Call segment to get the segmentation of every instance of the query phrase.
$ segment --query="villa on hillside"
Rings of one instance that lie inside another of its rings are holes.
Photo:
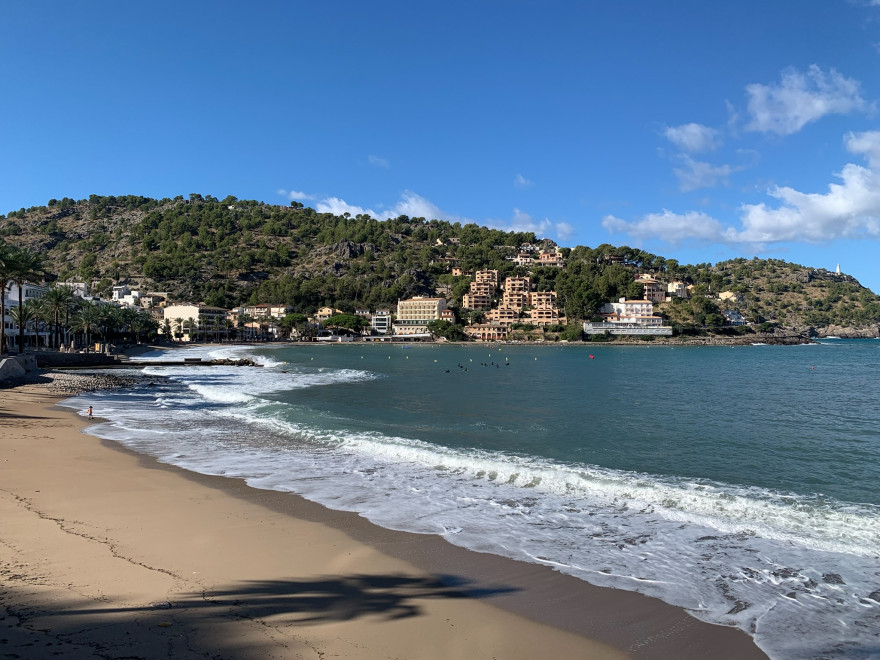
[[[564,268],[564,259],[560,251],[558,249],[554,251],[542,251],[539,255],[539,260],[538,265],[548,267]]]
[[[725,318],[726,325],[733,326],[742,326],[747,325],[747,321],[743,316],[738,310],[725,310],[721,312]]]
[[[314,321],[318,323],[322,323],[332,316],[343,314],[341,310],[326,306],[319,309],[316,313],[314,317]]]
[[[598,322],[584,322],[583,329],[585,334],[601,334],[606,333],[622,335],[654,335],[669,336],[673,333],[671,327],[662,325],[663,319],[653,314],[653,303],[649,300],[627,300],[621,297],[618,302],[605,303],[600,311],[604,321]]]
[[[689,297],[691,288],[685,282],[679,281],[675,281],[667,283],[667,294],[668,292],[667,300],[671,300],[672,297],[676,297],[685,299]]]

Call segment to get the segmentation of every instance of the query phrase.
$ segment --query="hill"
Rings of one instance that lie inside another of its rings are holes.
[[[37,249],[44,255],[50,279],[96,281],[98,291],[106,293],[118,282],[143,290],[168,292],[172,298],[228,307],[243,303],[284,302],[307,314],[326,304],[351,312],[357,307],[393,307],[399,298],[440,293],[459,306],[471,278],[451,275],[453,265],[466,272],[486,268],[497,269],[501,276],[530,274],[538,290],[556,290],[569,321],[593,318],[603,303],[623,296],[640,298],[643,289],[634,280],[638,273],[652,273],[660,282],[681,281],[692,286],[693,297],[661,304],[658,309],[679,329],[721,326],[723,309],[738,309],[750,322],[821,334],[876,336],[880,322],[880,298],[849,276],[777,260],[739,259],[713,264],[686,265],[633,248],[610,246],[561,248],[566,268],[516,265],[511,261],[523,244],[555,250],[555,243],[526,232],[506,232],[479,226],[403,216],[381,222],[368,216],[331,215],[299,204],[281,206],[229,196],[222,199],[194,194],[157,200],[140,196],[91,196],[86,200],[50,199],[47,205],[14,211],[0,217],[0,240]]]

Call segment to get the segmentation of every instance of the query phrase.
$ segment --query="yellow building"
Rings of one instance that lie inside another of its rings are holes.
[[[417,297],[398,301],[397,314],[393,326],[395,335],[421,334],[428,332],[427,326],[430,321],[441,319],[443,311],[447,309],[446,298],[439,298]]]

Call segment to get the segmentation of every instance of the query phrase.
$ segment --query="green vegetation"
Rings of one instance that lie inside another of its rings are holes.
[[[297,314],[310,315],[323,306],[333,306],[352,316],[355,308],[394,308],[398,299],[421,295],[445,295],[461,322],[479,320],[483,312],[459,309],[471,278],[451,275],[453,265],[463,270],[498,269],[500,277],[530,275],[536,291],[555,290],[569,325],[549,331],[556,340],[579,338],[579,320],[596,319],[602,304],[622,298],[642,298],[643,286],[634,281],[637,273],[651,273],[662,282],[681,281],[692,286],[692,296],[655,306],[679,332],[718,331],[725,323],[722,311],[736,308],[752,324],[770,323],[783,328],[820,328],[835,325],[863,327],[880,324],[880,298],[850,277],[776,260],[737,259],[717,264],[680,265],[677,261],[625,246],[563,248],[566,268],[515,266],[509,259],[523,242],[547,248],[555,245],[527,232],[505,232],[480,226],[402,216],[382,222],[365,215],[319,213],[296,202],[284,207],[230,196],[222,199],[194,194],[158,200],[139,196],[90,196],[87,200],[53,199],[45,206],[21,209],[0,217],[0,245],[39,255],[50,281],[86,280],[107,293],[115,282],[148,291],[166,291],[176,300],[201,301],[226,308],[242,304],[274,303],[291,305]],[[436,324],[437,335],[455,337],[462,326]],[[543,331],[523,327],[522,334],[544,336]],[[726,302],[716,298],[721,292],[732,292]],[[289,327],[305,326],[301,320],[289,320]],[[339,328],[349,321],[336,319]]]
[[[460,341],[464,338],[463,327],[459,324],[454,324],[447,320],[441,319],[430,321],[427,326],[429,331],[437,337],[441,337],[451,341]]]

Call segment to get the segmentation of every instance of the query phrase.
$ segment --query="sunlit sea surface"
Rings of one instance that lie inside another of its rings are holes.
[[[198,347],[165,353],[162,357],[254,357],[263,367],[147,367],[146,373],[167,377],[135,389],[92,394],[67,401],[79,411],[90,405],[108,421],[90,427],[90,432],[176,465],[202,473],[245,478],[253,487],[295,492],[332,508],[358,512],[377,524],[394,529],[439,534],[457,545],[546,565],[595,584],[642,592],[682,607],[701,620],[745,629],[773,659],[879,657],[880,641],[880,340],[830,340],[807,346],[694,347],[367,345],[235,347]]]

